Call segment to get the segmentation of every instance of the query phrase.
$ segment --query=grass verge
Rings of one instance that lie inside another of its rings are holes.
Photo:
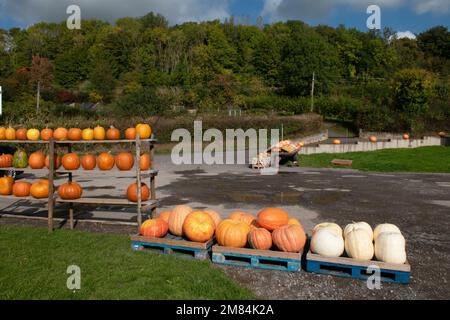
[[[90,233],[77,231],[58,230],[49,235],[46,229],[0,225],[0,299],[205,299],[252,299],[256,297],[248,290],[242,288],[226,276],[221,270],[213,267],[210,262],[183,260],[175,257],[153,254],[146,252],[135,252],[130,249],[130,239],[126,236]],[[81,289],[74,291],[68,289],[66,284],[69,276],[66,272],[69,265],[78,265],[81,269]]]
[[[369,152],[360,152],[337,154],[328,154],[298,155],[299,167],[329,168],[338,167],[331,164],[332,159],[340,159],[353,160],[353,165],[349,168],[367,171],[392,172],[414,172],[437,173],[450,173],[450,147],[437,146],[435,147],[427,147],[411,149],[388,149]]]

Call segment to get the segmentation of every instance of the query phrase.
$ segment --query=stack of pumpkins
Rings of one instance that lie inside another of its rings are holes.
[[[121,138],[121,134],[120,130],[112,126],[107,130],[103,127],[98,125],[94,129],[90,128],[83,129],[77,128],[73,128],[67,129],[63,127],[60,127],[54,130],[49,128],[46,128],[40,131],[34,128],[33,129],[19,128],[19,129],[0,127],[0,140],[24,140],[37,141],[39,140],[48,141],[52,138],[58,141],[64,141],[68,140],[75,141],[87,141],[96,140],[100,141],[105,140],[118,140]],[[126,129],[124,134],[126,139],[134,140],[139,133],[140,139],[147,139],[151,137],[152,133],[152,127],[148,124],[141,123],[134,127]]]
[[[398,264],[404,264],[406,261],[406,255],[405,240],[399,228],[392,224],[380,224],[373,231],[369,224],[365,222],[352,223],[346,226],[343,232],[340,226],[334,223],[325,222],[315,226],[312,233],[311,244],[311,251],[325,257],[341,257],[345,251],[348,257],[358,260],[373,260],[374,254],[377,260],[389,263]]]
[[[145,221],[140,230],[141,235],[153,237],[163,237],[169,232],[177,236],[183,236],[192,241],[199,242],[207,242],[215,236],[219,245],[228,247],[241,248],[248,246],[253,249],[268,250],[275,248],[284,252],[301,252],[306,242],[306,235],[300,222],[296,219],[290,219],[287,212],[278,208],[265,208],[256,216],[240,211],[233,212],[227,219],[222,220],[219,213],[211,210],[195,211],[185,205],[176,206],[172,211],[163,212],[158,218]]]

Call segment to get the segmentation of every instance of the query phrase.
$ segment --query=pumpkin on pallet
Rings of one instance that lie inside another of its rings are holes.
[[[169,223],[169,219],[171,212],[172,211],[164,211],[160,213],[158,217],[158,218],[162,219],[168,223]]]
[[[269,250],[272,246],[272,234],[267,230],[263,228],[254,228],[249,232],[248,237],[248,242],[251,248],[261,250]]]
[[[206,242],[213,238],[215,230],[215,224],[213,220],[207,212],[201,211],[194,211],[189,213],[183,223],[182,231],[185,236],[190,240],[196,242]]]
[[[242,248],[246,246],[248,239],[248,235],[251,230],[250,224],[236,220],[226,219],[220,223],[216,230],[216,238],[219,244],[222,246],[238,248]]]
[[[302,226],[296,225],[285,225],[278,228],[273,231],[272,236],[273,242],[280,251],[287,252],[297,253],[302,251],[306,243],[306,235]]]
[[[156,219],[149,219],[147,220],[141,225],[140,229],[140,233],[142,236],[151,237],[161,238],[165,236],[168,232],[168,228],[169,228],[168,224],[165,220],[158,218]]]
[[[211,210],[207,209],[209,210],[203,210],[207,213],[208,213],[213,220],[215,224],[216,229],[217,227],[220,223],[222,220],[221,216],[220,215],[217,211]]]
[[[169,227],[170,233],[176,236],[182,236],[183,234],[183,225],[186,218],[189,214],[193,211],[192,208],[186,205],[178,205],[172,210],[170,215],[169,218]]]
[[[258,225],[270,231],[272,231],[284,225],[288,224],[289,220],[289,216],[287,212],[282,209],[278,208],[267,208],[260,211],[258,215],[257,221]]]
[[[256,217],[248,213],[241,211],[236,211],[230,214],[229,219],[246,223],[250,225],[254,224],[253,223],[256,219]]]

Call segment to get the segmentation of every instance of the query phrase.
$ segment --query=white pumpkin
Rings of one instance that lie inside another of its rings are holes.
[[[345,241],[345,250],[348,256],[351,258],[359,260],[371,260],[374,255],[374,247],[372,239],[364,229],[355,229],[348,232]]]
[[[338,225],[335,223],[328,222],[324,222],[317,225],[313,228],[312,233],[313,235],[319,230],[324,228],[329,229],[342,237],[343,233],[342,228]]]
[[[344,240],[342,236],[338,234],[331,228],[319,228],[313,235],[311,241],[311,251],[322,256],[327,257],[338,257],[342,255],[344,251]]]
[[[395,225],[393,224],[383,223],[385,224],[379,224],[374,230],[374,241],[376,241],[379,235],[382,233],[386,232],[401,233],[400,229]]]
[[[178,236],[182,236],[183,233],[182,228],[187,215],[193,211],[192,208],[186,205],[177,205],[171,212],[169,216],[169,229],[171,234]]]
[[[404,264],[406,261],[406,246],[405,239],[401,233],[395,232],[384,232],[380,234],[375,242],[375,255],[378,260],[388,263],[399,264]]]
[[[371,227],[368,223],[364,222],[355,222],[357,223],[352,223],[347,225],[344,230],[344,238],[346,238],[348,233],[354,230],[361,229],[365,231],[369,236],[372,242],[373,240],[373,231]]]

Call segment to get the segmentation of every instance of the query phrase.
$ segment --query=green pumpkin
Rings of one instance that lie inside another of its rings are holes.
[[[27,153],[23,150],[20,150],[20,149],[16,151],[13,157],[13,167],[16,168],[26,168],[28,165],[28,157]]]

